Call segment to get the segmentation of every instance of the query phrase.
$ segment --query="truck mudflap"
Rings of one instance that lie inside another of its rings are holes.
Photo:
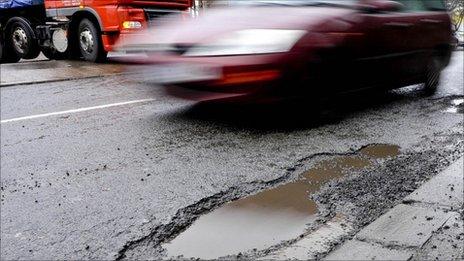
[[[134,37],[136,37],[145,36],[144,32],[140,30],[140,32],[127,33],[113,34],[103,34],[102,36],[102,40],[104,49],[108,52],[113,51],[118,51],[117,48],[123,45],[127,42],[133,42]]]
[[[113,51],[113,47],[117,40],[118,39],[118,35],[116,34],[103,34],[102,37],[102,41],[104,50],[108,52]]]

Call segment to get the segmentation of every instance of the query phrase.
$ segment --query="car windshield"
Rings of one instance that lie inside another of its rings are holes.
[[[229,5],[271,5],[292,6],[349,6],[353,6],[358,0],[235,0],[227,1]]]

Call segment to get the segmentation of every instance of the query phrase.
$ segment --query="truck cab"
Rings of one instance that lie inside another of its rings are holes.
[[[88,61],[100,62],[105,60],[108,52],[113,50],[114,44],[118,41],[122,41],[129,35],[136,34],[145,29],[156,25],[156,21],[165,15],[174,14],[190,16],[193,0],[43,0],[0,0],[0,61],[5,62],[14,62],[22,58],[29,59],[37,57],[41,50],[48,58],[55,59],[78,58]]]

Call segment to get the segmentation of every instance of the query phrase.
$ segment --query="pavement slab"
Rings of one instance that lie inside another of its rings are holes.
[[[451,215],[441,210],[425,208],[401,204],[396,206],[390,211],[385,214],[358,233],[356,237],[358,240],[380,242],[385,245],[395,246],[416,247],[421,247],[431,236],[433,232],[437,230],[449,219]]]
[[[412,260],[464,260],[464,231],[463,220],[461,216],[457,213],[448,220],[440,230],[433,234],[429,241],[425,244],[423,248],[418,251],[414,256]]]
[[[342,216],[337,216],[323,225],[294,244],[263,258],[262,260],[276,260],[297,259],[299,260],[316,259],[319,253],[329,251],[332,242],[336,242],[341,238],[347,236],[353,229],[350,224],[347,223]]]
[[[365,228],[356,236],[357,239],[364,240],[370,240],[382,243],[388,245],[394,245],[414,247],[421,247],[453,214],[438,208],[399,204]],[[463,166],[464,156],[457,160],[457,161],[405,198],[406,202],[412,201],[423,203],[430,203],[453,207],[462,207],[463,185]]]
[[[429,203],[456,208],[462,207],[464,195],[463,188],[463,182],[464,158],[461,158],[439,175],[436,176],[417,190],[407,197],[406,196],[405,201],[411,201]]]
[[[351,240],[347,242],[327,256],[326,260],[365,260],[369,259],[384,260],[433,260],[452,260],[464,258],[464,230],[462,214],[454,211],[462,207],[463,171],[463,165],[464,157],[461,157],[443,171],[428,181],[404,199],[408,204],[399,204],[363,229]]]
[[[337,250],[328,255],[324,260],[407,260],[413,256],[413,252],[409,250],[403,250],[391,249],[383,246],[379,244],[373,243],[364,242],[356,240],[350,240]]]

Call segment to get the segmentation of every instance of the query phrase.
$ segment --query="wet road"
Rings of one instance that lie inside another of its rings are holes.
[[[1,87],[1,258],[6,259],[73,259],[160,258],[168,256],[164,243],[173,239],[202,214],[234,199],[243,198],[263,190],[295,180],[318,162],[342,155],[347,155],[373,144],[388,144],[400,147],[400,153],[425,164],[411,164],[411,175],[402,178],[418,184],[441,170],[462,153],[463,117],[461,105],[452,105],[463,98],[463,51],[454,54],[452,63],[445,71],[439,91],[434,97],[422,97],[416,86],[382,95],[345,97],[329,103],[325,111],[314,115],[305,103],[297,106],[233,108],[208,104],[197,104],[167,97],[160,87],[141,84],[120,73],[120,65],[109,65],[110,76],[85,64],[70,64],[70,68],[84,66],[91,78],[75,80],[61,76],[68,71],[54,71],[54,66],[62,68],[64,62],[48,62],[48,68],[38,67],[36,62],[1,68],[2,85],[8,77],[13,84]],[[388,192],[392,203],[411,188],[402,186],[407,180],[394,183]],[[324,210],[332,203],[330,198],[318,199]],[[371,204],[375,199],[367,194],[359,199]],[[12,77],[27,68],[30,75]],[[378,214],[377,210],[365,214],[367,220]],[[54,82],[41,82],[46,74]],[[402,164],[391,164],[389,171]],[[401,178],[391,175],[393,181]],[[357,213],[351,210],[344,214]]]

